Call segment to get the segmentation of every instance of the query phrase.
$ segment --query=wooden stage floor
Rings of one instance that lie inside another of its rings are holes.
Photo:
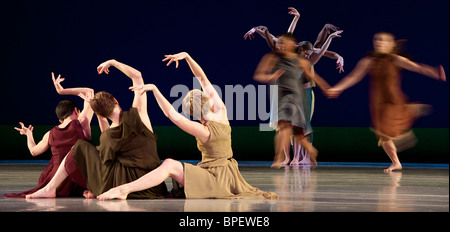
[[[108,211],[185,212],[449,212],[449,171],[448,164],[404,164],[404,170],[400,172],[384,173],[383,169],[390,164],[370,163],[321,163],[315,168],[301,166],[276,169],[269,168],[271,162],[257,162],[243,161],[239,163],[241,172],[248,183],[265,191],[274,191],[280,196],[280,200],[239,200],[217,199],[170,199],[148,200],[125,200],[99,201],[95,199],[73,198],[42,199],[4,198],[3,194],[23,191],[35,187],[38,178],[46,163],[0,163],[0,212],[104,212]],[[171,189],[171,181],[166,181],[169,189]]]

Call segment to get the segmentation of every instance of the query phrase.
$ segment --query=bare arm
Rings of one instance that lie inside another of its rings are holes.
[[[299,64],[306,76],[314,81],[319,87],[323,91],[325,91],[331,87],[323,78],[316,73],[312,73],[311,70],[311,64],[308,60],[301,58],[299,58]]]
[[[21,135],[26,135],[27,139],[27,145],[32,156],[36,156],[41,154],[45,152],[49,147],[48,143],[49,133],[51,132],[48,132],[44,135],[42,140],[37,144],[35,142],[32,131],[33,131],[33,126],[25,127],[23,123],[21,122],[20,121],[21,128],[19,128],[15,127],[14,129],[20,132]]]
[[[225,105],[217,92],[210,82],[203,70],[198,64],[187,52],[182,52],[174,55],[165,55],[166,58],[162,60],[165,61],[169,60],[167,66],[174,61],[176,62],[176,67],[178,67],[178,61],[184,59],[185,59],[194,75],[200,83],[204,92],[207,94],[208,98],[213,100],[214,108],[214,112],[218,112],[222,109],[225,109]]]
[[[85,87],[73,88],[66,88],[62,87],[61,82],[65,80],[65,78],[61,78],[61,74],[55,79],[54,73],[52,71],[52,78],[56,91],[61,95],[76,95],[81,97],[84,101],[83,109],[79,115],[78,118],[82,126],[83,132],[87,139],[91,139],[91,131],[90,124],[94,113],[91,107],[90,108],[89,100],[86,100],[87,97],[92,98],[94,94],[94,90],[90,88]]]
[[[292,7],[287,8],[290,9],[290,13],[289,11],[288,14],[293,15],[294,15],[294,17],[288,29],[288,33],[293,33],[296,27],[298,21],[300,17],[300,13],[294,8]]]
[[[104,72],[109,75],[109,67],[114,66],[126,75],[132,80],[133,86],[140,86],[145,85],[140,71],[137,70],[132,67],[112,59],[105,62],[101,64],[97,67],[98,74]],[[141,119],[144,124],[149,130],[153,132],[152,126],[148,115],[147,108],[147,95],[135,94],[133,102],[132,107],[137,108]]]
[[[337,53],[332,51],[327,50],[324,55],[325,56],[332,59],[336,59],[336,69],[339,69],[339,73],[344,72],[343,65],[344,67],[344,58]]]
[[[330,89],[327,92],[328,97],[333,98],[335,98],[339,96],[341,92],[348,88],[349,88],[362,80],[363,78],[367,73],[369,68],[372,61],[370,57],[366,57],[364,58],[363,58],[358,62],[356,66],[350,73],[334,86]]]
[[[399,66],[407,70],[421,74],[438,80],[445,81],[446,79],[444,70],[442,66],[437,67],[437,68],[429,66],[430,65],[420,64],[416,63],[404,57],[397,55],[396,54],[394,62]]]
[[[320,50],[319,49],[318,54],[314,54],[310,59],[310,61],[312,65],[316,64],[325,53],[326,52],[328,48],[331,43],[332,39],[336,37],[341,37],[340,34],[344,31],[337,31],[331,34],[330,35],[322,46]]]
[[[245,39],[249,38],[250,40],[254,38],[253,34],[256,32],[257,33],[266,40],[266,41],[271,49],[275,52],[276,48],[275,44],[277,40],[277,38],[271,34],[270,33],[267,27],[263,26],[257,26],[259,27],[254,27],[250,30],[244,35],[244,39]]]
[[[156,86],[152,84],[142,85],[144,86],[132,87],[129,88],[137,94],[143,94],[147,91],[152,91],[157,102],[166,117],[167,117],[176,125],[184,131],[194,136],[203,142],[207,142],[209,139],[210,133],[209,129],[205,126],[197,122],[189,120],[175,110],[168,100],[164,97]]]
[[[254,76],[254,80],[260,82],[265,83],[269,83],[274,81],[281,76],[284,72],[284,70],[278,70],[274,73],[273,74],[271,73],[277,61],[277,57],[273,54],[269,53],[264,56],[259,63],[255,71]]]

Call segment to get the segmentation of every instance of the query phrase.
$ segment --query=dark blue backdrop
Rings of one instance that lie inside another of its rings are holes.
[[[337,73],[333,59],[322,59],[316,66],[316,70],[332,85],[351,71],[359,59],[372,49],[372,37],[374,33],[383,30],[392,31],[400,38],[408,39],[405,50],[413,56],[414,61],[434,65],[443,64],[448,77],[449,49],[449,2],[440,0],[395,0],[361,1],[357,0],[293,1],[280,0],[276,1],[110,1],[106,2],[60,1],[11,1],[2,5],[0,22],[2,31],[0,75],[2,86],[0,93],[2,104],[1,125],[17,124],[19,120],[29,124],[57,124],[54,108],[59,101],[67,97],[58,96],[51,81],[51,72],[60,73],[66,78],[64,87],[89,86],[97,91],[104,90],[113,93],[125,109],[131,106],[132,94],[128,89],[132,82],[114,68],[109,76],[96,74],[96,67],[103,61],[113,58],[130,65],[142,72],[145,82],[157,84],[162,92],[168,97],[170,89],[177,84],[192,86],[192,75],[186,63],[182,62],[178,70],[161,62],[164,55],[184,51],[189,52],[203,68],[212,82],[218,86],[258,84],[251,77],[262,56],[269,51],[264,40],[257,36],[253,41],[243,40],[243,36],[252,26],[265,25],[276,35],[286,31],[292,19],[286,7],[293,6],[300,10],[301,16],[295,33],[300,40],[314,41],[324,23],[332,23],[344,30],[342,37],[333,40],[330,49],[342,55],[345,59],[344,74]],[[312,126],[369,126],[368,97],[368,78],[347,91],[337,100],[328,100],[316,89],[316,109]],[[404,89],[412,101],[421,101],[434,106],[434,113],[420,120],[414,126],[447,128],[449,115],[448,82],[443,83],[411,72],[403,72]],[[162,114],[153,98],[149,94],[149,112],[153,125],[173,125]],[[234,121],[231,125],[258,125],[261,121]],[[69,96],[80,104],[81,100]],[[178,98],[168,98],[172,102]]]

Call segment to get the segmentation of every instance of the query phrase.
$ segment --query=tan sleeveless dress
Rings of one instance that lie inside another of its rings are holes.
[[[248,184],[242,176],[239,170],[237,161],[233,158],[233,154],[231,146],[231,126],[213,121],[209,121],[205,124],[209,128],[210,134],[209,142],[203,143],[197,138],[197,146],[202,154],[202,161],[195,166],[184,162],[185,180],[184,191],[187,198],[240,198],[263,199],[278,199],[278,196],[272,192],[265,192]]]

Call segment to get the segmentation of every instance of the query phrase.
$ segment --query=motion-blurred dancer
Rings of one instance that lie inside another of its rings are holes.
[[[290,143],[290,138],[293,134],[295,138],[309,152],[313,165],[315,165],[318,151],[312,145],[309,141],[309,135],[312,131],[309,121],[306,117],[306,102],[304,88],[299,88],[299,81],[301,77],[305,77],[314,80],[323,91],[330,86],[316,73],[314,76],[311,72],[311,63],[307,60],[299,56],[296,52],[296,39],[292,34],[287,33],[278,37],[276,53],[270,53],[265,55],[260,62],[255,72],[254,79],[259,82],[272,84],[278,86],[278,94],[277,102],[273,102],[274,96],[272,96],[271,118],[270,123],[273,128],[277,131],[275,137],[275,157],[272,167],[278,168],[283,165],[284,157],[284,149],[289,149]],[[277,104],[278,112],[273,112],[274,108],[273,104]],[[304,76],[300,75],[305,72]]]
[[[336,98],[346,89],[358,83],[367,73],[371,76],[370,83],[370,109],[372,121],[372,126],[381,146],[392,161],[392,165],[383,171],[388,172],[403,169],[396,152],[410,147],[415,144],[415,138],[411,131],[411,127],[415,119],[423,113],[424,105],[408,103],[408,99],[401,89],[401,80],[400,71],[404,69],[422,74],[443,81],[447,80],[442,65],[436,68],[426,65],[416,63],[398,54],[398,45],[393,34],[386,32],[379,32],[374,35],[373,40],[373,44],[374,50],[372,54],[361,59],[357,64],[353,71],[332,88],[325,92],[331,98]]]

